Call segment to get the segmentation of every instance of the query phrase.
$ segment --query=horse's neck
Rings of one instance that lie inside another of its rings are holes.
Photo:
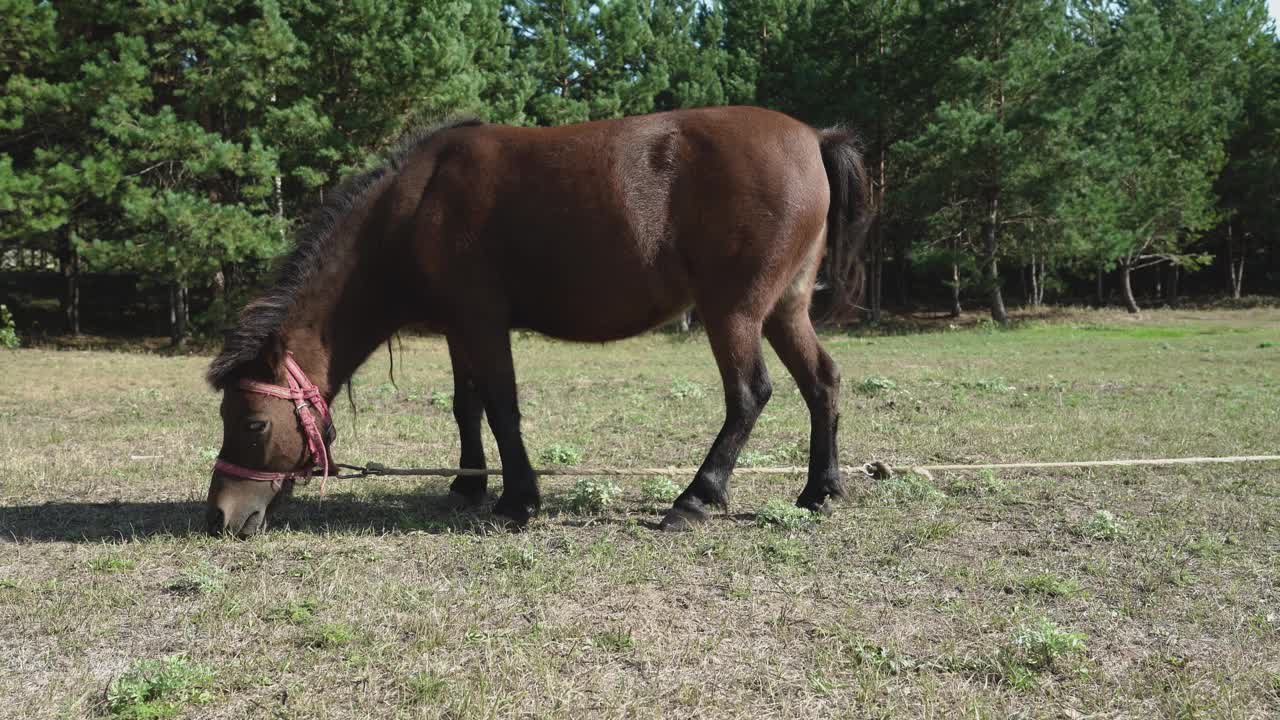
[[[375,349],[389,338],[399,327],[398,315],[385,292],[385,279],[363,276],[371,273],[368,264],[355,262],[353,258],[339,265],[355,275],[339,278],[327,273],[313,281],[316,286],[302,293],[282,330],[283,346],[294,354],[301,368],[330,401]]]

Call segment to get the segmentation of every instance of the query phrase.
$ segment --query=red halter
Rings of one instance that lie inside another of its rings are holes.
[[[325,435],[332,432],[332,419],[329,408],[317,386],[308,379],[290,352],[286,352],[284,362],[288,383],[287,387],[245,379],[241,379],[238,384],[241,390],[292,401],[310,454],[302,465],[290,472],[277,472],[252,469],[237,465],[219,457],[214,463],[214,471],[248,480],[271,482],[274,490],[279,491],[285,480],[310,477],[317,467],[322,468],[321,489],[323,494],[325,480],[330,474],[330,459]],[[317,414],[323,423],[324,431],[317,423]],[[304,412],[309,407],[312,412]]]

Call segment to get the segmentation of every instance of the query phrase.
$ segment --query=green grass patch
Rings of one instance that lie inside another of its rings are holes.
[[[641,497],[649,506],[660,506],[672,504],[680,494],[681,488],[667,476],[651,476],[644,478],[641,482]]]
[[[544,448],[539,454],[541,461],[546,464],[571,466],[580,463],[583,457],[582,450],[572,445],[562,444],[554,444]]]
[[[106,710],[111,717],[133,720],[145,720],[174,717],[183,712],[186,706],[206,704],[213,699],[212,689],[214,677],[213,670],[178,656],[157,660],[145,660],[137,662],[125,673],[111,682],[106,692]]]
[[[449,684],[446,678],[434,672],[419,672],[412,676],[407,683],[407,688],[411,701],[416,704],[436,704],[443,700],[447,693]]]
[[[351,626],[345,623],[325,623],[315,627],[304,636],[304,644],[310,647],[325,650],[340,648],[350,645],[356,637],[356,632]]]
[[[1113,541],[1123,538],[1129,530],[1118,517],[1108,510],[1098,510],[1076,526],[1076,533],[1080,536],[1096,540]]]
[[[633,635],[628,629],[612,628],[595,633],[592,637],[592,644],[604,652],[621,654],[631,652],[635,647],[635,640]]]
[[[927,477],[913,473],[892,474],[889,478],[878,481],[876,487],[876,495],[883,502],[889,504],[900,504],[904,505],[921,503],[930,504],[938,503],[946,499],[946,494],[941,490]]]
[[[1070,597],[1079,593],[1081,589],[1080,584],[1069,578],[1064,578],[1051,573],[1042,573],[1018,579],[1017,587],[1025,594],[1049,597]]]
[[[601,514],[611,508],[621,496],[622,490],[618,484],[610,479],[596,478],[581,478],[575,482],[566,499],[566,505],[573,512],[579,514]]]
[[[136,560],[129,558],[123,558],[116,555],[107,555],[89,560],[89,568],[95,572],[102,574],[110,574],[127,571],[135,569],[137,565]]]
[[[222,588],[221,571],[206,563],[202,563],[182,570],[168,581],[165,587],[169,592],[179,595],[197,595],[213,593]]]
[[[755,519],[758,526],[792,531],[806,529],[812,527],[820,516],[810,511],[798,507],[793,503],[779,499],[771,499],[756,512]]]
[[[267,615],[267,619],[294,625],[302,625],[308,623],[314,618],[318,605],[314,599],[293,600],[271,609]]]
[[[868,376],[857,382],[853,383],[852,388],[855,393],[868,396],[873,396],[896,390],[898,386],[897,382],[889,378],[877,375]]]

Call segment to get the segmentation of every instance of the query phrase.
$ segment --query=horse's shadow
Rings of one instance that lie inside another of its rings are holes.
[[[106,542],[144,539],[159,536],[185,537],[206,535],[205,503],[192,501],[127,502],[64,502],[0,507],[0,544],[12,542]],[[486,508],[460,508],[444,495],[417,493],[379,494],[369,496],[293,497],[269,523],[269,530],[282,529],[300,532],[343,534],[407,532],[484,534],[500,528]]]

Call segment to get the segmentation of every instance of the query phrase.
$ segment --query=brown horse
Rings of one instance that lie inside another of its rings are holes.
[[[480,426],[486,414],[501,456],[503,490],[492,511],[522,525],[541,505],[535,474],[522,441],[509,331],[517,327],[572,341],[603,342],[643,333],[696,304],[723,380],[727,417],[696,475],[662,520],[663,529],[684,529],[706,520],[713,508],[727,506],[727,484],[741,449],[772,392],[760,343],[764,334],[796,381],[811,413],[809,473],[797,505],[820,512],[845,492],[837,460],[839,370],[819,344],[809,317],[810,299],[826,244],[858,249],[869,217],[866,177],[853,135],[840,129],[817,130],[779,113],[756,108],[732,107],[672,112],[538,130],[461,121],[446,124],[407,141],[386,166],[362,176],[334,195],[302,235],[273,289],[246,307],[207,376],[222,391],[223,445],[207,498],[210,532],[255,533],[300,477],[328,460],[328,403],[373,350],[404,325],[424,326],[446,336],[455,382],[454,404],[464,468],[485,468]],[[454,479],[451,490],[474,504],[486,497],[486,478],[467,476]]]

